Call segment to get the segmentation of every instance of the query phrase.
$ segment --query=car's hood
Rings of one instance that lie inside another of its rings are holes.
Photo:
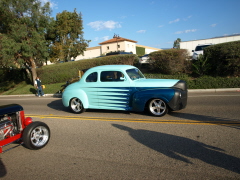
[[[135,87],[162,87],[160,88],[165,87],[171,87],[175,85],[179,80],[175,79],[137,79],[139,80],[135,80],[133,81],[135,85]]]

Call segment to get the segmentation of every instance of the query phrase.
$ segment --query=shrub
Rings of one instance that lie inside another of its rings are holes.
[[[240,87],[240,78],[238,77],[233,77],[229,78],[219,77],[206,76],[202,76],[202,77],[196,79],[192,81],[192,83],[190,87],[192,89],[206,89],[223,88],[227,88]]]
[[[208,72],[209,75],[218,76],[239,76],[240,74],[240,41],[233,41],[235,42],[230,42],[218,44],[211,46],[207,47],[204,51],[204,57],[208,58],[209,62],[211,66]]]
[[[207,57],[200,54],[198,58],[198,60],[192,60],[193,74],[195,74],[199,76],[202,76],[207,74],[210,68],[210,64]]]
[[[172,75],[173,74],[181,73],[185,71],[185,62],[187,58],[188,55],[187,50],[183,49],[169,49],[167,50],[163,50],[150,53],[150,62],[151,68],[154,72]]]
[[[27,81],[28,79],[26,72],[26,70],[21,68],[20,69],[14,68],[15,69],[11,68],[3,68],[1,69],[0,70],[0,82],[11,81],[15,81],[13,82],[18,83],[23,81]]]
[[[146,78],[157,79],[178,79],[186,81],[189,89],[206,89],[225,88],[239,88],[240,86],[240,77],[228,77],[230,78],[222,77],[218,77],[206,76],[202,76],[198,78],[192,78],[192,77],[185,74],[176,75],[172,75],[154,74],[144,74]]]

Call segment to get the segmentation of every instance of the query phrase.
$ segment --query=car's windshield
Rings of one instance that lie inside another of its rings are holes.
[[[202,50],[207,47],[211,45],[204,45],[202,46],[197,46],[195,51],[199,51]]]
[[[133,80],[139,79],[142,78],[146,78],[144,76],[139,69],[135,68],[131,69],[126,70],[127,73],[129,77]]]

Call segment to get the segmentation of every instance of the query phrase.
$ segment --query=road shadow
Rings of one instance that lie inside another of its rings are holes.
[[[52,109],[66,112],[70,112],[72,113],[70,109],[71,108],[64,107],[63,103],[62,105],[62,100],[60,99],[53,101],[47,104],[48,107]],[[86,109],[86,112],[101,113],[120,113],[129,114],[132,112],[128,111],[114,110],[95,109]]]
[[[133,129],[129,127],[117,124],[112,124],[112,126],[117,128],[121,130],[127,131],[132,138],[145,146],[150,148],[171,158],[191,164],[193,164],[189,158],[193,158],[198,159],[206,163],[240,174],[240,159],[224,153],[224,150],[217,147],[211,146],[191,139],[164,133],[146,130],[140,129]]]
[[[0,158],[0,178],[5,176],[7,173],[5,166]]]
[[[60,99],[56,100],[55,100],[47,104],[48,107],[55,110],[67,112],[71,112],[69,110],[69,108],[64,107],[62,103],[62,100]]]
[[[98,109],[87,109],[86,112],[90,112],[104,114],[109,114],[107,113],[111,114],[109,113],[114,114],[116,113],[117,114],[121,113],[124,114],[129,114],[130,116],[131,112],[130,111],[116,110],[112,110]]]
[[[212,124],[225,126],[237,129],[240,129],[240,120],[238,119],[232,119],[217,117],[203,115],[188,113],[173,111],[175,112],[170,112],[168,115],[178,118],[181,118],[185,120],[191,120],[199,121],[199,123],[207,123]]]

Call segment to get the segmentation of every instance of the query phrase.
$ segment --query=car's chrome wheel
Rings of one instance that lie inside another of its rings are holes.
[[[81,113],[85,111],[84,107],[80,99],[76,98],[72,98],[74,99],[71,99],[70,104],[70,109],[75,113]]]
[[[24,129],[23,136],[23,141],[25,146],[30,149],[40,149],[44,147],[48,142],[50,138],[50,130],[48,126],[45,123],[36,121],[30,124]]]
[[[168,108],[166,103],[163,100],[159,99],[152,99],[148,104],[148,109],[149,113],[155,116],[163,116],[168,112]]]

